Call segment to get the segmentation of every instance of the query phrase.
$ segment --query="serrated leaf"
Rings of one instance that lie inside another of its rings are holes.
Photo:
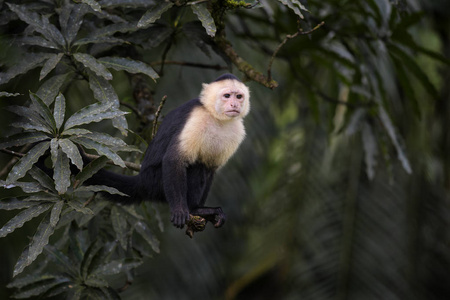
[[[54,204],[54,205],[51,211],[50,222],[50,224],[55,228],[58,222],[64,205],[64,201],[61,200]]]
[[[48,53],[33,53],[31,54],[26,54],[22,56],[20,61],[3,73],[0,73],[0,85],[8,82],[12,79],[17,76],[25,73],[41,65],[47,59],[52,55]]]
[[[102,144],[109,146],[118,147],[123,147],[128,145],[122,140],[118,138],[113,137],[105,133],[96,132],[92,132],[88,134],[84,134],[83,137],[87,138]]]
[[[120,102],[118,97],[114,89],[110,83],[103,78],[96,75],[89,71],[89,86],[93,92],[95,98],[101,102],[112,102],[113,104],[112,108],[116,109],[118,110],[120,106]],[[127,134],[128,125],[125,116],[119,116],[113,119],[113,126],[121,131],[122,134],[126,136]]]
[[[56,278],[56,276],[51,274],[30,274],[21,278],[17,278],[15,279],[6,286],[9,288],[19,288],[44,280],[52,279]]]
[[[62,6],[61,12],[59,15],[59,21],[62,31],[62,33],[66,40],[69,45],[73,42],[83,22],[83,18],[87,11],[88,11],[88,7],[86,5],[78,4],[74,4],[69,1],[64,3]]]
[[[110,36],[101,36],[99,37],[91,37],[80,39],[75,42],[74,43],[75,46],[77,46],[89,44],[108,43],[115,44],[121,44],[126,42],[125,40],[118,38]]]
[[[14,97],[22,95],[23,94],[17,93],[12,93],[4,92],[0,92],[0,97]]]
[[[49,22],[48,18],[38,14],[38,13],[28,10],[25,5],[18,5],[7,3],[10,9],[16,13],[20,19],[30,25],[38,32],[42,34],[46,38],[56,43],[61,46],[65,46],[65,41],[60,31],[54,25]]]
[[[18,39],[17,42],[20,46],[25,45],[38,46],[51,49],[58,49],[59,47],[57,44],[51,41],[40,36],[25,36]]]
[[[297,0],[277,0],[294,11],[294,13],[298,15],[302,20],[304,17],[300,10],[308,11],[305,6],[304,6]]]
[[[98,116],[107,112],[113,107],[114,103],[112,102],[104,102],[102,103],[95,103],[91,105],[85,107],[80,110],[72,115],[66,122],[64,127],[65,131],[73,127],[92,122],[97,122],[103,119],[102,118],[94,117],[92,116]]]
[[[51,56],[44,64],[41,70],[39,80],[41,80],[44,78],[54,69],[61,59],[63,57],[64,53],[59,53]]]
[[[94,272],[97,274],[108,275],[113,275],[130,270],[137,267],[143,263],[142,260],[135,258],[122,258],[124,259],[120,259],[109,262]]]
[[[147,26],[153,23],[160,18],[162,14],[173,6],[173,2],[162,2],[157,3],[155,6],[150,9],[146,11],[139,21],[137,25],[138,28],[142,28]]]
[[[48,245],[44,248],[46,253],[47,253],[49,258],[56,262],[56,265],[60,267],[60,269],[71,274],[72,277],[76,277],[78,276],[78,272],[74,265],[70,260],[70,259],[54,246],[52,245]]]
[[[101,11],[101,7],[99,3],[93,0],[81,0],[81,2],[86,4],[90,6],[94,11],[99,12]]]
[[[81,136],[83,135],[92,133],[92,132],[86,129],[78,128],[72,128],[74,129],[69,129],[65,131],[62,132],[62,135],[71,136]]]
[[[0,204],[0,210],[11,210],[27,208],[37,205],[37,203],[33,202],[29,202],[22,199],[23,200],[20,200],[16,198],[13,198],[9,199],[1,199]]]
[[[111,80],[113,77],[111,73],[106,69],[106,67],[99,62],[92,56],[88,54],[84,53],[76,53],[74,54],[73,55],[74,59],[78,61],[83,64],[83,65],[97,74],[97,75],[102,77],[107,80]]]
[[[14,217],[7,222],[0,230],[0,238],[5,236],[14,231],[14,230],[23,226],[23,224],[40,215],[46,211],[51,207],[51,204],[40,204],[42,205],[33,206],[26,209],[19,213]]]
[[[69,77],[69,73],[64,73],[66,74],[56,75],[54,76],[45,81],[40,87],[36,93],[41,100],[48,106],[50,106],[59,92],[60,92],[61,88],[68,78]]]
[[[27,154],[18,161],[11,170],[7,178],[6,183],[12,183],[25,176],[26,174],[38,160],[47,150],[49,148],[50,142],[41,142],[29,150]]]
[[[39,168],[35,166],[34,166],[30,169],[29,173],[32,177],[34,179],[43,187],[51,191],[55,191],[54,183],[52,179],[42,170]]]
[[[0,180],[0,187],[2,187],[6,189],[9,189],[17,187],[21,188],[23,192],[28,193],[35,193],[45,191],[44,189],[39,183],[35,182],[20,182],[8,183],[4,180]]]
[[[160,76],[155,72],[153,68],[143,62],[130,59],[122,57],[103,57],[98,59],[102,64],[109,68],[113,68],[115,70],[120,71],[122,70],[133,74],[140,73],[144,74],[148,76],[154,80]]]
[[[108,147],[106,146],[86,138],[82,137],[80,137],[72,139],[73,141],[80,144],[86,148],[95,150],[99,155],[104,155],[114,162],[113,163],[124,168],[125,164],[121,157],[113,151]]]
[[[52,132],[47,127],[40,125],[35,125],[30,123],[20,122],[14,122],[16,123],[11,123],[10,126],[23,129],[25,131],[39,132],[43,132],[51,134]]]
[[[208,35],[212,37],[214,37],[217,29],[216,28],[214,21],[209,11],[206,7],[205,5],[199,4],[194,4],[196,5],[191,5],[192,11],[196,14],[198,18],[201,22],[203,27],[205,28]]]
[[[102,243],[97,239],[96,241],[92,243],[86,251],[82,260],[80,269],[81,275],[82,277],[86,279],[88,277],[89,273],[88,271],[92,261],[94,257],[102,248]]]
[[[151,247],[156,253],[160,253],[159,246],[159,242],[154,236],[149,227],[145,222],[139,220],[134,223],[134,228],[144,239]]]
[[[69,159],[65,153],[63,152],[61,148],[58,148],[56,152],[56,158],[54,161],[52,155],[52,159],[54,164],[54,171],[53,178],[55,182],[55,187],[59,194],[64,194],[67,190],[71,183],[70,180],[71,171],[70,170]]]
[[[72,200],[67,202],[67,204],[77,212],[79,212],[85,214],[93,215],[94,214],[92,210],[86,207],[85,206],[84,204],[77,200]]]
[[[0,139],[0,149],[17,146],[39,142],[49,138],[48,135],[45,134],[41,132],[27,132],[23,133],[19,133],[8,137]]]
[[[60,139],[59,141],[59,145],[64,153],[68,156],[73,164],[80,170],[84,169],[83,168],[83,160],[78,148],[77,147],[71,140],[67,139]]]
[[[115,23],[117,24],[113,24],[105,26],[93,31],[89,34],[87,38],[92,39],[103,37],[112,36],[116,33],[118,32],[122,33],[126,33],[130,31],[134,31],[137,29],[136,24],[126,23]]]
[[[64,121],[65,115],[66,102],[64,97],[63,94],[60,93],[56,98],[55,100],[55,104],[53,114],[55,120],[56,128],[59,130],[61,127]]]
[[[121,192],[115,188],[103,185],[90,185],[88,186],[82,186],[77,189],[76,192],[106,192],[110,194],[116,194],[122,196],[129,196]]]
[[[18,292],[14,293],[12,297],[16,299],[22,299],[29,298],[32,296],[42,295],[43,294],[55,286],[60,284],[60,283],[69,281],[69,279],[64,277],[56,277],[52,279],[43,279],[39,280],[34,283],[22,288]]]
[[[43,119],[46,124],[55,132],[56,130],[56,125],[54,117],[51,111],[48,106],[44,103],[42,99],[39,98],[36,94],[30,93],[30,98],[32,102],[31,108],[37,112]]]
[[[112,226],[115,232],[115,235],[121,246],[125,251],[127,248],[127,223],[126,218],[122,215],[121,211],[116,207],[118,206],[114,206],[111,208],[111,212],[110,217]]]
[[[101,169],[105,166],[109,159],[105,156],[102,156],[98,158],[90,162],[90,163],[83,167],[82,171],[78,173],[75,177],[75,181],[77,186],[81,185],[82,183],[91,177],[95,174]]]
[[[404,169],[408,174],[412,174],[412,170],[408,159],[400,143],[399,137],[397,135],[394,127],[389,116],[382,106],[379,109],[379,116],[381,121],[397,152],[397,154],[398,158],[402,165]]]

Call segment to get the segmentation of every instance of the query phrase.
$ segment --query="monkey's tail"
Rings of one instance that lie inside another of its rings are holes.
[[[139,191],[139,175],[135,176],[131,176],[123,175],[108,171],[102,169],[85,182],[85,184],[90,185],[103,185],[107,186],[112,187],[125,194],[129,196],[124,196],[116,194],[112,194],[105,192],[101,194],[107,199],[115,202],[119,202],[125,204],[129,204],[139,202],[141,201],[140,196],[137,192]]]

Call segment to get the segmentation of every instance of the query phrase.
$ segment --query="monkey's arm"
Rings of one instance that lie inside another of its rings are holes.
[[[187,203],[187,182],[186,167],[183,161],[179,156],[176,151],[169,148],[169,151],[164,156],[162,163],[162,168],[163,186],[166,199],[169,204],[171,211],[171,221],[177,228],[183,228],[184,224],[189,220],[189,211]]]

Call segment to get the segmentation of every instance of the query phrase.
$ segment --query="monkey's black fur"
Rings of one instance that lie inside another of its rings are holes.
[[[175,226],[181,228],[189,218],[189,214],[201,216],[214,223],[215,227],[220,227],[225,221],[226,216],[220,207],[214,208],[204,206],[216,169],[199,162],[192,164],[187,164],[180,156],[178,149],[179,136],[194,108],[204,105],[196,98],[185,103],[167,114],[159,128],[156,135],[149,145],[143,160],[141,169],[139,174],[135,176],[125,176],[104,170],[100,171],[87,181],[87,184],[104,185],[111,186],[130,196],[105,195],[111,200],[126,204],[138,203],[142,201],[168,201],[172,214],[171,220]],[[217,78],[214,82],[230,79],[240,81],[233,74],[226,74]]]

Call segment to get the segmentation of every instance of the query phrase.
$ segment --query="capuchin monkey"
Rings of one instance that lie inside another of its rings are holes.
[[[250,107],[249,96],[249,89],[238,78],[231,74],[225,74],[208,84],[204,84],[199,98],[193,99],[183,104],[166,115],[154,138],[150,143],[143,160],[141,169],[139,174],[135,176],[126,176],[110,172],[102,169],[90,179],[86,184],[97,184],[111,186],[130,196],[107,195],[108,199],[125,204],[138,203],[142,201],[167,201],[171,211],[171,221],[177,228],[182,228],[189,219],[190,215],[200,216],[213,223],[216,228],[222,226],[227,217],[220,207],[208,207],[204,206],[215,172],[224,165],[235,152],[245,137],[243,119],[249,112]]]

